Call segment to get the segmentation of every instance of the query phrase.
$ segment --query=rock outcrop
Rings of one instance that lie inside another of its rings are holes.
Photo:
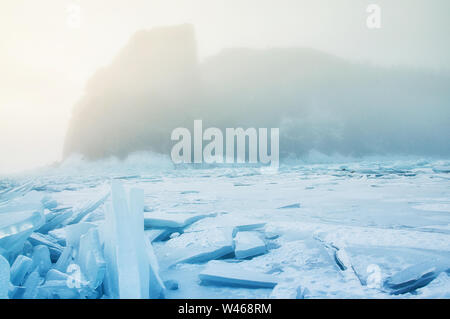
[[[65,154],[80,153],[92,159],[113,155],[122,157],[134,151],[147,150],[168,154],[173,143],[170,139],[170,132],[178,126],[192,128],[194,119],[203,119],[204,127],[280,127],[280,154],[282,158],[288,154],[301,155],[313,149],[328,154],[356,155],[387,154],[450,155],[450,121],[450,75],[398,67],[390,68],[354,63],[316,50],[304,48],[258,50],[238,48],[224,50],[200,63],[197,58],[195,34],[191,24],[137,32],[108,67],[100,69],[88,82],[85,94],[76,106],[66,139]]]

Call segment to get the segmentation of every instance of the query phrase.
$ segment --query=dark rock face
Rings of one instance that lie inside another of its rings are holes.
[[[168,154],[173,143],[170,139],[170,132],[177,127],[192,128],[194,119],[203,119],[203,127],[280,127],[280,156],[301,155],[313,149],[328,154],[339,153],[343,155],[389,154],[450,155],[450,75],[401,68],[384,68],[354,63],[311,49],[227,49],[201,63],[197,62],[196,45],[193,27],[188,25],[155,29],[136,33],[118,55],[109,67],[99,70],[88,82],[86,93],[75,108],[66,139],[65,155],[76,152],[91,158],[98,158],[111,155],[124,156],[134,151],[147,150]]]
[[[97,158],[111,155],[124,156],[132,151],[151,149],[158,152],[164,152],[169,146],[170,142],[167,121],[176,125],[183,124],[184,116],[193,104],[194,99],[198,98],[199,74],[193,27],[184,25],[179,27],[163,28],[137,32],[109,66],[99,70],[88,82],[85,95],[76,106],[67,136],[64,151],[65,155],[75,152],[83,154],[90,158]]]

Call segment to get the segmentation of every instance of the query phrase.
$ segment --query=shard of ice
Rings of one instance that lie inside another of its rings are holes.
[[[97,228],[92,228],[87,231],[87,233],[81,236],[79,246],[78,253],[76,257],[75,261],[80,267],[81,271],[88,283],[89,287],[95,289],[102,283],[105,274],[106,266],[101,245]]]
[[[44,225],[37,230],[37,231],[41,233],[46,234],[56,228],[61,226],[65,220],[72,216],[73,213],[71,209],[66,208],[59,211],[53,211],[45,215],[46,221]]]
[[[44,206],[42,200],[44,196],[40,193],[36,191],[30,191],[24,193],[17,197],[5,202],[0,202],[0,214],[5,213],[17,212],[36,211],[44,211]]]
[[[164,286],[169,290],[175,290],[179,289],[179,285],[177,281],[175,280],[167,280],[165,281],[164,282]]]
[[[132,243],[134,250],[134,257],[138,267],[138,275],[137,279],[139,283],[138,287],[140,287],[140,298],[149,298],[150,286],[149,288],[150,278],[150,262],[148,252],[148,241],[144,232],[144,192],[142,189],[132,188],[129,193],[129,205],[128,209],[129,215],[129,231],[131,235]],[[126,274],[125,278],[129,276]],[[155,261],[156,263],[156,256]]]
[[[234,229],[234,237],[238,232],[254,230],[264,227],[267,224],[265,223],[251,223],[247,224],[243,223],[242,224],[236,225]]]
[[[109,196],[110,192],[106,192],[106,193],[100,195],[100,197],[88,202],[88,203],[81,206],[82,207],[77,207],[73,209],[73,213],[71,218],[67,219],[64,223],[66,225],[70,225],[79,223],[86,216],[90,213],[94,211],[104,203]]]
[[[335,260],[340,269],[344,271],[350,268],[351,266],[351,264],[350,259],[345,250],[345,249],[342,248],[336,251],[335,252]]]
[[[8,292],[10,284],[10,266],[7,260],[1,255],[0,256],[0,299],[8,299]]]
[[[160,276],[159,272],[160,270],[159,265],[150,240],[146,240],[145,243],[146,250],[149,262],[149,274],[150,278],[149,279],[149,298],[154,299],[159,299],[164,297],[165,292],[166,288]]]
[[[176,213],[150,212],[144,214],[144,221],[145,227],[150,228],[150,227],[155,228],[182,228],[187,226],[203,218],[216,216],[216,213],[204,214]]]
[[[450,299],[450,291],[448,288],[450,285],[450,275],[445,272],[443,272],[438,276],[430,283],[426,286],[417,290],[418,293],[417,298],[424,298],[431,299],[429,298],[442,299]]]
[[[47,234],[52,238],[59,244],[62,246],[66,246],[66,232],[64,227],[62,228],[57,228],[50,231]]]
[[[238,264],[234,264],[222,262],[213,262],[215,261],[209,263],[203,271],[199,274],[199,278],[203,284],[209,284],[221,286],[243,287],[250,288],[273,288],[277,285],[277,281],[273,276],[250,271],[244,269]]]
[[[384,287],[391,291],[392,294],[402,294],[413,291],[417,289],[425,286],[432,281],[443,271],[450,268],[450,265],[447,260],[428,260],[409,267],[387,278],[384,283]]]
[[[45,276],[46,274],[50,269],[52,265],[50,258],[50,253],[48,247],[44,245],[39,245],[34,248],[32,259],[33,263],[32,267],[37,270],[40,276]]]
[[[424,249],[417,249],[405,247],[392,247],[366,246],[345,246],[345,251],[348,258],[348,264],[363,286],[367,285],[369,277],[375,278],[379,277],[379,284],[385,281],[385,290],[389,293],[402,291],[404,287],[409,287],[404,290],[412,289],[416,282],[420,284],[420,278],[428,272],[434,273],[442,271],[450,267],[450,258],[447,252],[443,251]]]
[[[56,242],[52,237],[39,233],[35,232],[30,235],[31,236],[27,239],[33,246],[37,246],[42,245],[47,246],[50,253],[50,257],[52,261],[52,262],[56,262],[60,256],[63,250],[63,247]]]
[[[28,192],[33,187],[33,183],[30,181],[19,186],[12,188],[10,188],[0,194],[0,204],[7,202],[17,197],[22,196]]]
[[[165,253],[160,259],[162,264],[165,266],[173,266],[179,263],[200,263],[219,258],[225,256],[234,252],[233,230],[230,226],[225,228],[213,228],[208,230],[187,232],[166,242],[163,248]]]
[[[235,244],[235,254],[236,258],[241,259],[247,258],[266,253],[267,251],[265,243],[261,239],[258,234],[259,233],[248,231],[238,232],[234,238]]]
[[[44,196],[41,200],[41,202],[44,208],[47,209],[51,210],[56,208],[58,205],[57,201],[52,199],[50,196]]]
[[[79,243],[81,236],[88,232],[90,229],[98,227],[95,224],[91,223],[84,222],[80,222],[80,223],[75,224],[64,227],[63,229],[65,233],[65,238],[66,246],[70,246],[74,248],[78,248]]]
[[[43,281],[43,280],[40,276],[38,271],[36,270],[29,275],[24,284],[24,288],[23,294],[20,298],[27,299],[36,299],[38,295],[39,292],[38,287]]]
[[[152,242],[157,241],[161,241],[169,239],[170,235],[176,230],[174,229],[147,229],[149,230],[145,230],[145,234],[151,243]]]
[[[87,286],[87,283],[81,280],[77,281],[69,275],[54,269],[52,269],[47,273],[44,284],[38,287],[38,297],[41,298],[75,299],[86,298],[98,298],[98,292]]]
[[[33,270],[33,263],[32,259],[28,257],[23,255],[18,255],[11,267],[11,283],[16,286],[22,286],[26,278]]]
[[[13,257],[21,252],[25,242],[35,229],[39,228],[44,222],[44,217],[41,211],[33,210],[31,211],[14,211],[10,213],[0,213],[0,253],[8,259],[15,258]]]
[[[69,275],[63,272],[59,271],[55,269],[52,269],[48,271],[45,277],[45,280],[48,281],[66,280],[67,282],[67,278],[69,277]]]
[[[105,289],[110,298],[149,298],[149,262],[145,245],[144,224],[143,218],[144,196],[143,191],[138,189],[131,189],[128,202],[124,187],[118,180],[112,180],[112,207],[106,210],[105,219],[105,223],[103,233],[105,245],[106,274],[105,281]]]
[[[63,251],[58,260],[54,266],[55,269],[60,271],[65,272],[70,263],[73,261],[73,257],[72,255],[73,251],[73,247],[71,246],[66,246]]]

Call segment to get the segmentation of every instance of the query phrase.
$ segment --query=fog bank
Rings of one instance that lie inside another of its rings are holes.
[[[450,156],[450,74],[402,67],[383,67],[357,63],[309,48],[288,48],[254,49],[240,48],[228,49],[199,62],[194,27],[187,25],[155,28],[149,31],[138,31],[107,67],[100,69],[89,81],[84,95],[75,108],[65,142],[64,154],[80,153],[89,158],[115,156],[124,157],[134,151],[151,151],[168,155],[173,144],[170,138],[171,130],[180,126],[192,129],[193,119],[202,119],[204,127],[280,127],[280,157],[303,156],[312,150],[327,154],[339,154],[345,156],[384,155]]]

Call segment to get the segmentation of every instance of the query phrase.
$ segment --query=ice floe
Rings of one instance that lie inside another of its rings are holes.
[[[213,261],[209,263],[203,271],[198,275],[203,284],[213,284],[221,286],[243,287],[252,288],[274,288],[277,283],[276,279],[272,276],[252,271],[248,271],[244,269],[238,264],[234,264],[230,263]]]
[[[265,253],[267,250],[266,246],[263,240],[261,239],[259,234],[255,232],[246,231],[242,231],[237,233],[234,239],[235,243],[235,254],[236,258],[241,259],[247,258]]]
[[[198,263],[205,262],[225,256],[234,252],[233,228],[218,228],[193,232],[187,232],[175,238],[169,240],[159,247],[160,252],[164,251],[160,257],[161,263],[167,266],[173,266],[179,263]]]

